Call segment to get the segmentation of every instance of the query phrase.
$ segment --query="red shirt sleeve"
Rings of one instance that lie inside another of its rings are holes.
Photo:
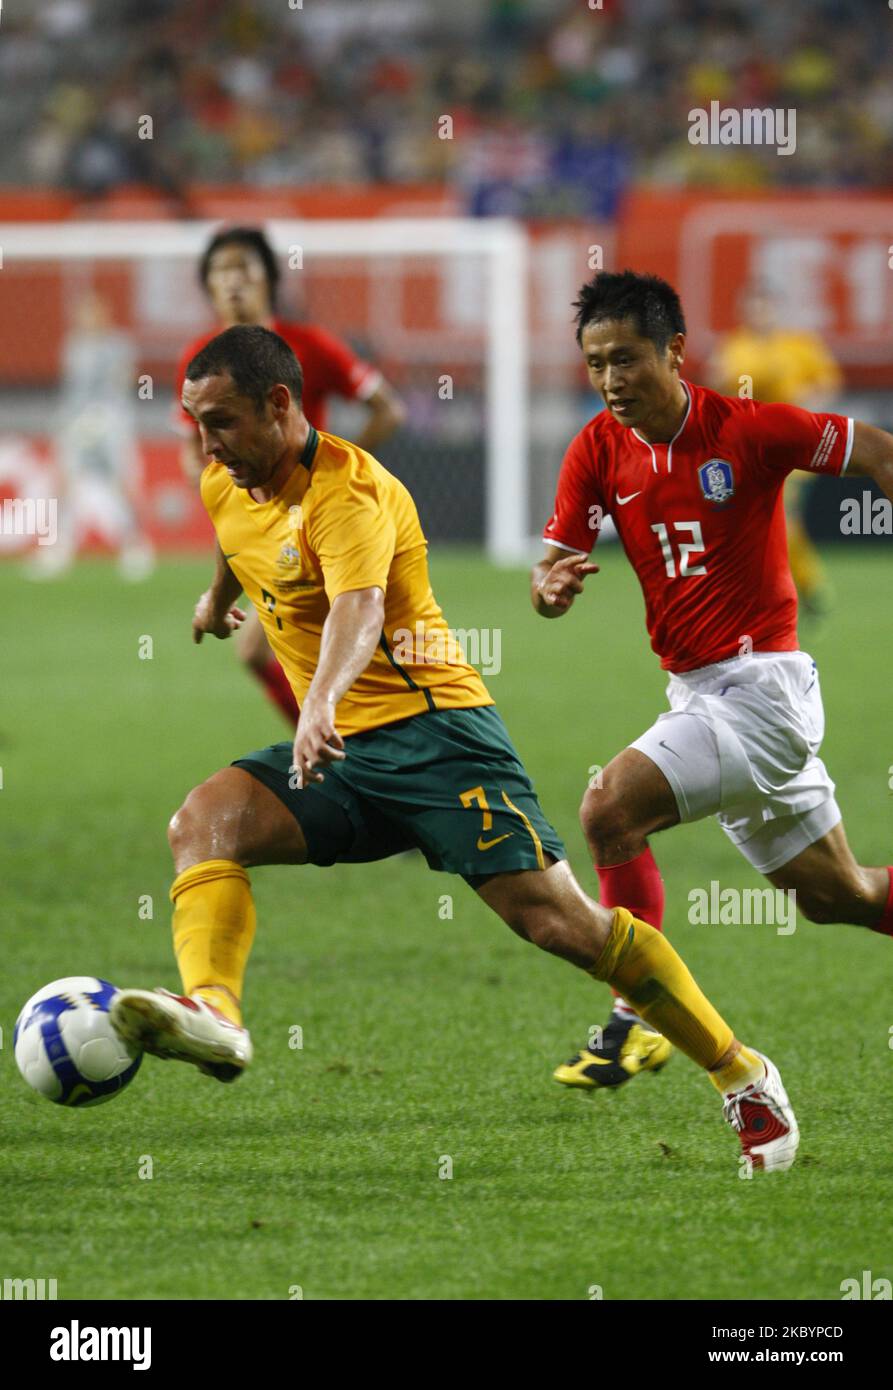
[[[590,452],[591,445],[585,431],[577,435],[568,447],[560,471],[553,514],[544,528],[543,538],[546,543],[570,550],[589,554],[596,542],[601,524],[606,512],[602,489],[594,473]]]
[[[784,404],[762,404],[754,401],[754,423],[757,443],[763,464],[772,471],[786,474],[796,469],[838,476],[845,471],[851,453],[853,437],[853,420],[835,413],[812,413],[795,406]]]
[[[377,369],[354,354],[347,344],[325,330],[314,326],[312,332],[313,349],[314,390],[317,395],[335,394],[348,399],[366,399],[374,393],[381,379],[381,374]]]

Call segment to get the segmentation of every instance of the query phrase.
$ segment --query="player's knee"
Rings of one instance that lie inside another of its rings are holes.
[[[630,834],[634,829],[622,799],[614,797],[610,790],[601,788],[589,788],[586,793],[580,807],[579,816],[584,835],[592,852],[596,853]]]
[[[179,860],[183,853],[189,849],[195,837],[197,826],[197,808],[195,804],[195,793],[193,790],[169,821],[167,831],[168,841],[175,863]]]
[[[239,818],[233,801],[219,784],[220,773],[213,778],[193,789],[171,819],[168,826],[168,839],[177,872],[188,865],[209,858],[225,858],[240,861],[237,840]]]

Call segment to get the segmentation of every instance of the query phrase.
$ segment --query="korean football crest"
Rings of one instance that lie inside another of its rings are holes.
[[[703,494],[706,500],[721,504],[726,502],[734,495],[734,483],[731,463],[718,458],[712,458],[698,468],[698,474]]]

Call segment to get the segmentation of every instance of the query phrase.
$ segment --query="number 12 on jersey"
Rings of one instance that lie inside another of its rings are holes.
[[[673,522],[674,530],[678,532],[690,532],[691,541],[677,540],[679,555],[678,576],[683,577],[706,574],[706,565],[690,565],[689,561],[692,555],[701,553],[705,550],[700,521]],[[668,578],[678,577],[672,542],[669,535],[667,526],[662,523],[656,523],[649,528],[655,532],[660,543]]]

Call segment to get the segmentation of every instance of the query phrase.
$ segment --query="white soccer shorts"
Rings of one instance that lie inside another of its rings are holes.
[[[804,652],[748,654],[671,677],[666,691],[671,711],[661,714],[654,725],[630,745],[647,755],[663,771],[675,795],[682,823],[715,815],[726,834],[753,867],[765,875],[779,868],[833,828],[841,819],[833,782],[817,753],[824,734],[824,714],[815,662]]]

